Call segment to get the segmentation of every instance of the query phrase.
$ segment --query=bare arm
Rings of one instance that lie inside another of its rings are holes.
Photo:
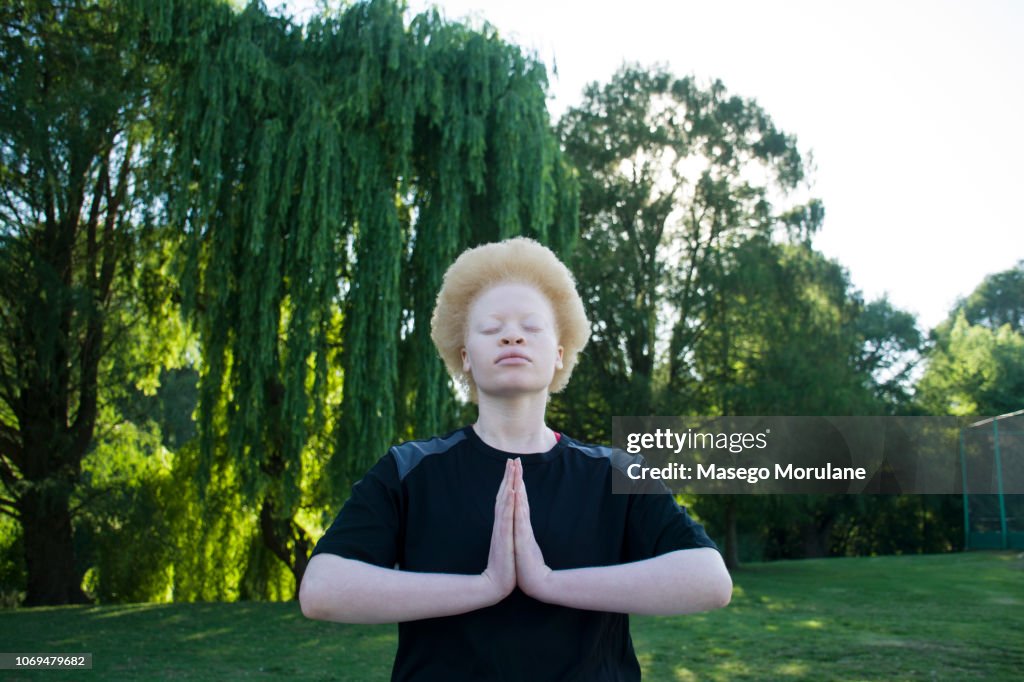
[[[512,485],[512,466],[510,461],[496,497],[494,522],[488,565],[483,573],[476,575],[410,572],[381,567],[364,562],[328,554],[319,554],[310,559],[300,587],[299,598],[303,614],[308,618],[351,623],[389,623],[460,614],[497,603],[511,593],[516,583],[513,542],[514,491]]]
[[[492,584],[484,575],[465,575],[438,573],[418,573],[385,568],[335,555],[319,554],[311,559],[303,578],[299,598],[303,613],[307,618],[350,623],[388,623],[459,614],[496,603],[501,597]]]
[[[545,602],[581,609],[651,615],[668,615],[701,612],[726,606],[731,599],[732,581],[719,553],[711,548],[696,548],[670,552],[650,559],[617,565],[550,571],[535,589],[534,597]]]

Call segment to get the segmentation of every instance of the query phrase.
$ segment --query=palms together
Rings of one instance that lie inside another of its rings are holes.
[[[502,599],[518,585],[525,594],[539,598],[545,582],[552,570],[544,563],[543,555],[533,533],[530,517],[528,496],[522,476],[522,462],[518,458],[507,461],[505,473],[496,496],[495,516],[488,562],[484,574],[496,587]]]

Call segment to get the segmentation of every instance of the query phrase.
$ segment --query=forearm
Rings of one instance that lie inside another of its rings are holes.
[[[649,559],[625,564],[551,571],[535,599],[574,608],[623,613],[662,615],[693,613],[722,607],[728,604],[732,590],[732,581],[719,553],[712,548],[698,548],[672,552]]]
[[[384,568],[334,555],[322,554],[311,559],[301,584],[299,597],[303,614],[312,619],[351,623],[390,623],[459,614],[494,604],[500,599],[488,579],[481,575],[410,572]]]

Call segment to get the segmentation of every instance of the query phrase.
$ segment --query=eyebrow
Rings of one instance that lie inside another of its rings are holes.
[[[527,318],[533,316],[540,317],[543,321],[545,317],[543,313],[539,311],[531,311],[520,317]],[[500,320],[504,320],[504,316],[497,313],[491,313],[487,315],[487,318],[496,318]]]

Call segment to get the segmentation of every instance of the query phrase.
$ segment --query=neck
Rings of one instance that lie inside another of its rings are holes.
[[[479,437],[490,446],[507,452],[528,454],[549,451],[557,441],[553,431],[546,426],[544,419],[547,400],[546,392],[537,396],[518,396],[512,399],[497,399],[491,396],[479,395],[479,416],[473,427]]]

